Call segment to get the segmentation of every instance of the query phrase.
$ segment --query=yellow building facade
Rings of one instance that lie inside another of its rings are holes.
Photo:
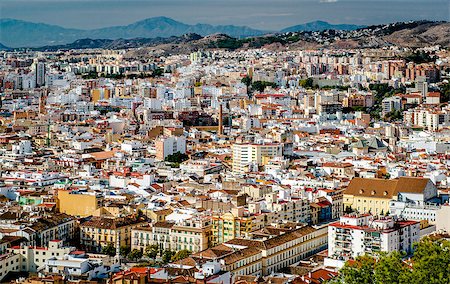
[[[111,218],[93,217],[90,219],[80,224],[80,242],[83,247],[89,251],[101,252],[102,248],[111,244],[117,249],[124,246],[131,247],[131,235],[132,229],[147,223],[144,218],[135,218],[131,217],[127,218]]]
[[[96,194],[84,193],[80,193],[75,191],[65,190],[58,190],[57,203],[59,212],[79,217],[85,217],[93,215],[101,206],[101,199]]]
[[[268,216],[265,214],[249,214],[244,216],[244,209],[241,207],[237,208],[233,208],[230,212],[221,215],[217,215],[212,217],[211,240],[212,245],[216,245],[221,243],[226,242],[235,238],[242,237],[247,233],[264,227],[268,221]]]

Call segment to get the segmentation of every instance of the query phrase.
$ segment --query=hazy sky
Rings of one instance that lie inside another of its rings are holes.
[[[324,20],[332,23],[375,24],[399,21],[425,19],[450,21],[450,0],[315,0],[0,0],[0,18],[13,18],[36,22],[41,22],[75,28],[81,28],[85,29],[128,24],[148,17],[165,16],[190,24],[200,23],[245,25],[255,28],[269,30],[278,30],[285,27],[315,20]]]

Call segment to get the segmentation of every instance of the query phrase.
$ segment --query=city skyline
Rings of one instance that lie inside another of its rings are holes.
[[[65,0],[61,1],[47,0],[20,0],[16,1],[6,0],[0,4],[0,18],[11,18],[62,26],[68,28],[89,29],[120,25],[126,25],[146,18],[162,16],[169,17],[181,22],[189,24],[202,23],[216,25],[242,25],[269,31],[276,31],[292,25],[300,24],[317,20],[321,20],[336,24],[349,24],[368,25],[411,20],[436,20],[449,21],[450,7],[448,2],[438,0],[426,1],[410,0],[382,1],[378,0],[364,1],[355,0],[351,1],[339,0],[304,0],[300,1],[284,0],[279,1],[275,4],[271,1],[264,0],[258,1],[253,0],[245,1],[207,1],[203,0],[185,1],[174,0],[166,1],[153,1],[135,0],[126,2],[115,0]]]

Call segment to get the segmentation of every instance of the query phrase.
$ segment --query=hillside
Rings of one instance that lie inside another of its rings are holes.
[[[9,50],[10,48],[6,46],[1,43],[0,44],[0,51]]]
[[[87,38],[75,41],[69,44],[61,45],[50,45],[33,49],[38,50],[77,49],[93,48],[114,49],[129,49],[141,47],[168,53],[184,53],[201,49],[225,49],[232,50],[244,48],[258,48],[281,49],[289,47],[291,49],[317,48],[321,47],[345,49],[350,48],[377,48],[393,46],[416,48],[433,45],[450,46],[450,23],[440,22],[421,21],[372,26],[350,31],[340,30],[308,31],[283,33],[244,38],[240,39],[221,33],[205,36],[195,33],[190,33],[179,36],[148,38],[138,38],[128,39],[122,38],[113,40],[107,39],[93,39]]]
[[[346,24],[331,24],[327,22],[323,21],[315,21],[313,22],[307,23],[299,25],[297,25],[285,28],[286,29],[281,30],[282,33],[290,32],[307,31],[314,31],[335,30],[355,30],[360,28],[364,28],[365,26],[352,25]]]
[[[109,27],[89,30],[71,29],[58,26],[39,23],[35,23],[12,19],[0,19],[0,42],[10,47],[33,47],[68,44],[80,39],[90,38],[93,39],[115,39],[152,38],[178,36],[190,33],[196,33],[204,36],[216,33],[223,33],[235,37],[240,37],[260,35],[265,33],[262,31],[243,26],[235,26],[231,25],[215,26],[207,24],[200,24],[190,25],[182,23],[166,17],[155,17],[136,22],[130,25]]]

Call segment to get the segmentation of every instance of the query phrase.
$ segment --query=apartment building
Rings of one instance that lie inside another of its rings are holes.
[[[57,197],[57,204],[59,212],[67,214],[74,216],[83,217],[94,215],[95,211],[101,207],[101,203],[102,199],[98,193],[94,192],[83,191],[73,190],[58,190]]]
[[[20,262],[19,264],[20,259],[20,255],[12,253],[8,253],[0,255],[0,281],[4,281],[2,280],[7,276],[9,272],[19,272],[20,270]]]
[[[262,237],[258,235],[250,238],[236,238],[224,243],[192,255],[193,261],[208,260],[216,260],[220,262],[223,270],[231,272],[233,276],[242,275],[268,275],[312,255],[326,248],[327,244],[327,226],[315,228],[308,226],[302,227],[297,227],[287,231],[278,231],[270,235]]]
[[[244,143],[244,144],[236,143],[232,145],[232,169],[234,173],[238,173],[242,174],[247,172],[258,171],[258,168],[267,164],[271,158],[282,156],[282,144],[277,143],[255,144]]]
[[[273,202],[267,202],[267,209],[273,212],[272,213],[271,216],[267,218],[270,222],[276,222],[280,220],[286,221],[295,222],[309,223],[311,216],[311,209],[310,204],[307,199],[299,198],[293,198],[290,200],[284,200]]]
[[[354,178],[344,192],[344,208],[355,210],[362,213],[385,214],[391,212],[391,201],[396,201],[395,207],[401,207],[397,202],[412,203],[416,205],[424,205],[437,196],[437,188],[430,179],[426,178],[404,177],[397,179],[388,180],[384,179],[360,178]]]
[[[421,107],[419,108],[411,109],[404,112],[404,116],[403,120],[405,124],[417,127],[421,127],[429,131],[436,131],[450,125],[450,112],[449,108],[442,108],[444,109],[436,108],[431,108]]]
[[[167,156],[171,155],[177,152],[184,154],[186,153],[186,138],[183,136],[170,136],[168,137],[162,137],[156,140],[155,143],[156,155],[156,159],[160,160],[164,160]]]
[[[80,243],[87,251],[100,252],[102,248],[110,244],[114,245],[118,249],[123,246],[131,247],[131,235],[132,229],[144,224],[147,222],[145,218],[134,216],[128,217],[111,219],[113,218],[91,217],[80,223]]]
[[[217,215],[212,216],[212,244],[216,245],[245,235],[245,233],[251,232],[252,230],[259,229],[263,227],[265,223],[265,219],[264,214],[255,215],[255,214],[244,214],[244,207],[238,208],[232,208],[231,211],[223,214]]]
[[[15,254],[20,255],[20,271],[36,272],[40,269],[43,269],[47,260],[53,257],[63,257],[71,252],[77,250],[73,247],[67,247],[63,246],[63,242],[60,240],[53,240],[48,243],[48,246],[44,247],[30,246],[14,246],[8,249],[8,252]]]
[[[337,258],[342,257],[347,259],[352,258],[369,253],[400,251],[411,253],[413,249],[413,244],[419,241],[420,226],[419,222],[415,221],[400,219],[396,219],[396,217],[383,217],[377,218],[369,214],[359,214],[355,213],[340,217],[340,221],[330,224],[328,228],[328,255],[333,258]]]
[[[349,163],[343,163],[327,162],[322,165],[323,170],[329,175],[334,175],[338,177],[344,177],[353,178],[355,175],[354,167],[353,164]]]
[[[401,110],[402,105],[401,100],[402,100],[400,96],[391,96],[393,97],[389,97],[382,100],[382,114],[385,115],[390,112],[397,110]]]
[[[183,250],[188,250],[192,252],[197,252],[208,248],[211,235],[211,223],[209,218],[193,218],[175,222],[170,222],[164,221],[138,227],[133,229],[131,234],[132,238],[131,247],[133,249],[137,249],[144,252],[146,247],[152,245],[157,245],[164,250],[172,250],[176,251]]]
[[[75,239],[75,235],[77,226],[77,220],[73,217],[66,214],[54,214],[47,216],[45,216],[36,222],[30,227],[34,232],[31,243],[39,246],[43,246],[47,244],[51,241],[57,239],[66,242]]]

